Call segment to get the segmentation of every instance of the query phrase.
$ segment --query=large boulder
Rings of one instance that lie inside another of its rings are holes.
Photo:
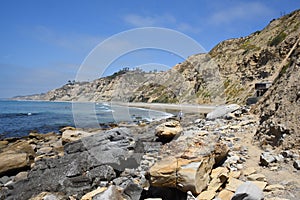
[[[218,118],[222,118],[226,116],[227,114],[235,111],[239,109],[240,107],[239,105],[235,104],[229,104],[231,105],[227,105],[219,106],[214,110],[211,112],[207,114],[206,119],[209,120],[213,120]]]
[[[0,156],[0,161],[1,159],[0,166],[0,174],[2,175],[6,173],[16,173],[21,170],[25,168],[30,166],[29,158],[27,154],[25,153],[7,152],[5,153],[1,153]]]
[[[155,131],[155,135],[160,139],[164,141],[168,141],[172,139],[176,136],[181,132],[182,132],[182,128],[179,122],[174,120],[172,120],[164,123],[156,127]]]
[[[148,177],[151,185],[155,187],[167,187],[176,188],[184,192],[190,191],[195,194],[198,194],[207,187],[207,185],[210,180],[210,174],[212,169],[216,162],[222,160],[220,157],[225,157],[229,151],[226,145],[215,142],[203,140],[199,138],[186,138],[185,136],[169,143],[162,148],[162,159],[156,162],[150,169],[148,173]],[[223,150],[221,154],[220,149],[224,149]]]
[[[16,174],[22,170],[26,168],[29,168],[32,162],[35,155],[35,153],[30,144],[26,141],[21,141],[21,140],[15,142],[11,144],[8,144],[6,148],[1,149],[0,158],[1,162],[0,163],[0,175],[7,174],[7,173]]]

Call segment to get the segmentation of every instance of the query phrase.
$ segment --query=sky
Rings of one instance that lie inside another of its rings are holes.
[[[110,38],[131,29],[147,27],[157,27],[170,29],[185,35],[201,45],[206,52],[213,48],[218,43],[226,39],[243,37],[263,28],[272,20],[300,8],[300,1],[296,0],[184,0],[127,0],[112,0],[108,1],[96,0],[5,0],[0,0],[0,98],[7,98],[19,95],[26,95],[44,92],[64,85],[69,80],[75,80],[80,70],[79,69],[96,47],[102,44]],[[133,51],[116,59],[108,66],[98,66],[106,69],[100,73],[96,69],[93,73],[98,77],[108,75],[123,67],[149,66],[149,62],[167,69],[184,60],[183,56],[174,55],[169,52],[147,49],[139,51]],[[115,40],[113,44],[109,44],[107,48],[115,50],[129,44],[126,40]],[[106,55],[97,55],[100,60]]]

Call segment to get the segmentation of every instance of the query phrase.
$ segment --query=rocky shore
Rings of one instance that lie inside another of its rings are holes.
[[[300,193],[299,169],[300,169],[299,151],[294,149],[288,150],[281,150],[277,148],[267,147],[263,149],[254,144],[253,139],[259,124],[258,118],[250,113],[248,108],[235,105],[220,108],[208,114],[206,118],[193,114],[186,115],[181,122],[174,118],[133,127],[118,127],[107,130],[83,130],[67,127],[61,130],[61,134],[50,133],[46,134],[31,133],[25,138],[10,138],[0,141],[0,199],[68,199],[72,200],[105,199],[117,200],[122,199],[130,200],[157,199],[169,200],[184,199],[219,199],[223,200],[251,198],[256,199],[263,198],[269,200],[299,199]]]

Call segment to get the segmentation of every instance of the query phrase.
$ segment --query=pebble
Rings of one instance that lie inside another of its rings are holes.
[[[260,156],[260,161],[261,165],[266,166],[268,166],[272,163],[276,161],[275,157],[273,155],[272,156],[270,152],[263,152]]]
[[[300,170],[300,160],[295,160],[293,164],[294,168],[298,170]]]

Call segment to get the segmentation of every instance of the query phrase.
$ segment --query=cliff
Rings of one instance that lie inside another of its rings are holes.
[[[246,37],[235,39],[230,39],[220,43],[207,54],[199,54],[190,56],[187,60],[174,66],[173,68],[165,72],[153,73],[148,73],[137,71],[130,71],[99,79],[86,83],[77,83],[67,84],[60,88],[52,90],[44,94],[15,98],[19,99],[47,100],[56,101],[115,101],[145,102],[180,103],[210,103],[214,104],[227,103],[245,103],[247,98],[251,96],[255,93],[254,86],[256,82],[273,82],[282,68],[282,64],[299,36],[300,30],[300,11],[298,10],[276,20],[272,20],[267,27]]]

